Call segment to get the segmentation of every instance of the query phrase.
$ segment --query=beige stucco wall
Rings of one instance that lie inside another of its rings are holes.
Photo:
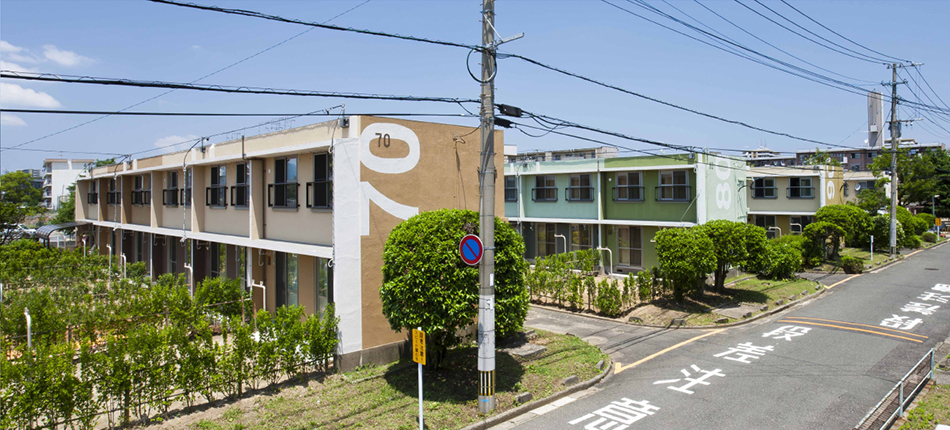
[[[750,175],[749,184],[747,188],[747,199],[750,212],[759,211],[784,212],[815,212],[820,206],[820,194],[822,190],[819,176],[809,176],[812,180],[812,185],[814,188],[814,198],[809,199],[787,198],[787,189],[789,185],[789,177],[775,177],[776,195],[776,199],[764,198],[753,198],[753,175]]]
[[[264,217],[264,238],[269,239],[316,244],[332,245],[332,211],[319,209],[313,210],[306,207],[306,182],[313,181],[313,152],[297,154],[298,172],[297,181],[299,185],[298,192],[298,198],[299,208],[286,208],[266,207]],[[266,184],[275,183],[275,158],[267,158],[265,162]],[[263,200],[266,206],[268,192],[265,185]]]

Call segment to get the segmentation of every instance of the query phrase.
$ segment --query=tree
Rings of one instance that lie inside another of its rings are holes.
[[[879,211],[888,208],[890,205],[890,200],[886,195],[883,189],[879,188],[869,189],[866,188],[859,191],[857,195],[857,207],[865,211],[872,217],[877,215]]]
[[[848,205],[829,205],[820,208],[816,213],[815,218],[815,222],[827,222],[839,227],[845,232],[844,238],[847,245],[852,247],[864,245],[867,242],[871,226],[870,221],[870,217],[867,213],[856,206]]]
[[[686,294],[691,293],[701,296],[705,279],[708,273],[713,272],[716,268],[716,260],[713,242],[698,226],[685,229],[668,229],[659,231],[655,236],[657,253],[661,269],[673,286],[674,297],[678,302],[682,302]]]
[[[917,203],[926,207],[931,208],[932,196],[937,195],[946,196],[950,189],[950,155],[944,150],[933,150],[913,155],[910,148],[898,149],[897,158],[898,193],[899,204]],[[879,185],[890,183],[889,175],[891,156],[882,154],[882,156],[875,159],[870,166],[871,171],[877,176],[882,177],[878,181]],[[936,200],[941,203],[938,207],[938,216],[950,216],[950,201],[943,198]]]
[[[874,237],[874,241],[875,249],[879,249],[884,250],[888,249],[890,244],[889,240],[890,230],[890,217],[887,215],[879,215],[872,218],[872,233]],[[898,222],[896,226],[897,240],[898,247],[905,242],[905,232],[901,224]]]
[[[42,191],[32,186],[32,176],[25,172],[18,171],[5,173],[0,178],[0,200],[25,206],[38,206],[42,198]]]
[[[710,238],[713,244],[714,256],[716,260],[715,275],[715,289],[720,292],[725,291],[724,282],[730,267],[737,267],[745,264],[750,257],[750,250],[759,249],[764,249],[766,238],[764,229],[750,224],[724,220],[714,220],[706,223],[701,226],[702,231]]]
[[[437,368],[447,349],[459,342],[457,335],[459,330],[471,325],[477,316],[479,283],[478,268],[466,265],[459,256],[459,244],[465,234],[478,234],[478,212],[465,210],[444,209],[419,214],[397,225],[389,235],[383,253],[383,284],[380,290],[384,313],[394,331],[421,327],[427,334],[427,340],[433,347],[432,364]],[[495,329],[500,338],[520,330],[527,315],[529,296],[524,282],[528,264],[524,258],[525,245],[522,238],[509,224],[495,217]]]
[[[817,148],[816,147],[814,154],[808,157],[804,161],[803,165],[819,165],[842,166],[841,162],[832,156],[830,152],[823,151]]]
[[[841,241],[846,235],[845,229],[835,224],[825,221],[821,221],[812,223],[805,227],[803,234],[810,243],[812,251],[812,255],[819,254],[824,260],[836,256],[837,256]],[[829,240],[831,248],[829,252]]]
[[[71,184],[67,189],[68,193],[67,200],[61,203],[57,210],[55,217],[50,221],[54,224],[60,224],[75,221],[75,184]]]
[[[95,162],[93,167],[98,167],[107,166],[111,165],[116,164],[115,158],[109,158],[107,159],[97,159]]]

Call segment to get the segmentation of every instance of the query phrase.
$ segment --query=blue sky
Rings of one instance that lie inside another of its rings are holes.
[[[827,142],[861,147],[866,137],[866,98],[785,74],[703,45],[598,1],[499,1],[496,5],[498,31],[504,36],[524,32],[527,36],[503,47],[503,51],[522,55],[663,100],[765,128]],[[0,7],[1,68],[90,76],[189,82],[304,31],[307,27],[139,1],[29,1],[5,0]],[[466,50],[343,32],[316,29],[206,80],[201,83],[355,92],[478,98],[479,86],[465,71]],[[814,145],[714,121],[570,78],[512,59],[502,59],[496,81],[496,101],[588,125],[673,144],[738,149],[766,146],[783,151],[810,148]],[[922,74],[944,100],[950,101],[950,40],[945,33],[950,1],[787,1],[809,16],[855,41],[883,53],[923,63]],[[43,150],[127,153],[256,124],[269,118],[110,117],[22,147]],[[373,0],[336,19],[333,24],[475,44],[480,43],[480,1],[415,1]],[[210,93],[179,90],[132,109],[143,111],[302,113],[345,103],[347,112],[465,113],[458,106],[438,103],[393,102]],[[3,79],[0,102],[3,108],[53,108],[75,110],[118,110],[160,94],[166,90],[36,82]],[[804,40],[756,15],[734,1],[700,0],[705,5],[761,38],[812,63],[850,77],[877,83],[890,80],[890,71],[881,64],[858,61]],[[218,0],[206,3],[322,22],[365,1],[254,1]],[[0,146],[12,146],[94,119],[90,116],[31,114],[4,115],[0,131]],[[810,68],[746,35],[692,1],[649,1],[653,6],[689,21],[671,6],[761,52]],[[8,150],[0,153],[0,169],[39,168],[43,158],[100,158],[81,154]],[[520,150],[585,147],[591,144],[552,134],[537,139],[506,129],[506,144],[517,144]],[[765,5],[836,43],[863,52],[868,52],[814,25],[780,2],[762,1]],[[948,142],[950,134],[929,122],[904,129],[904,136],[923,142]],[[610,1],[682,31],[690,30],[622,0]],[[474,118],[432,118],[436,121],[476,126]],[[644,144],[598,137],[633,148],[652,149]],[[298,118],[294,127],[324,119]],[[742,2],[769,14],[752,0]],[[913,98],[905,86],[898,91]],[[900,116],[916,115],[909,109]]]

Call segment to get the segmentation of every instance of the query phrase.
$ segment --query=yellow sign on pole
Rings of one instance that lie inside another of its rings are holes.
[[[425,334],[422,330],[414,329],[412,331],[412,341],[413,361],[422,365],[426,365],[426,357]]]
[[[935,218],[935,224],[938,228],[939,227],[942,225],[942,222],[941,218]]]

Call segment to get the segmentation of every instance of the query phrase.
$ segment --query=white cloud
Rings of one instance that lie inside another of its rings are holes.
[[[4,113],[0,113],[0,125],[7,126],[26,126],[27,124],[20,118],[16,116]]]
[[[193,50],[200,50],[203,48],[199,45],[192,45],[191,48]]]
[[[5,53],[15,53],[23,51],[25,48],[15,46],[4,40],[0,40],[0,52]]]
[[[64,66],[71,67],[96,62],[93,59],[79,55],[71,51],[65,51],[57,49],[55,45],[43,45],[43,53],[45,58],[56,63]]]
[[[172,135],[157,139],[154,143],[154,147],[161,147],[170,151],[175,151],[189,148],[199,137],[195,135],[188,134],[184,136]]]
[[[15,63],[0,60],[0,69],[4,70],[17,71],[29,72],[33,72],[36,70],[31,68],[23,67]]]
[[[61,103],[50,95],[44,92],[39,92],[14,84],[4,83],[0,83],[0,105],[12,105],[28,107],[53,108],[61,107]]]
[[[35,63],[40,60],[37,56],[31,53],[29,49],[13,45],[6,41],[0,39],[0,53],[6,58],[10,60],[26,63]]]

